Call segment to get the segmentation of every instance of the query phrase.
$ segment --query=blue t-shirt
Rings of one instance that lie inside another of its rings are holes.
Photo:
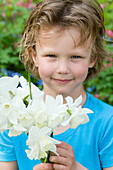
[[[113,107],[95,98],[87,92],[87,99],[84,108],[88,108],[94,111],[94,112],[95,113],[87,115],[89,116],[89,122],[85,124],[83,124],[79,126],[75,129],[69,129],[62,133],[58,135],[54,135],[54,138],[58,140],[63,141],[71,145],[72,145],[74,152],[76,161],[83,165],[85,167],[89,170],[100,170],[103,168],[105,168],[113,166]],[[19,170],[32,170],[35,165],[41,162],[37,160],[30,160],[27,156],[25,150],[29,148],[26,145],[27,135],[23,133],[19,136],[15,137],[8,137],[7,133],[9,131],[5,131],[1,136],[0,134],[0,161],[13,161],[17,160]]]

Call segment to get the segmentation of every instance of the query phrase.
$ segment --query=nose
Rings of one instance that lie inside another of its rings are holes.
[[[69,67],[69,61],[65,60],[67,59],[62,59],[58,61],[57,60],[57,65],[56,72],[59,74],[68,74],[70,70]]]

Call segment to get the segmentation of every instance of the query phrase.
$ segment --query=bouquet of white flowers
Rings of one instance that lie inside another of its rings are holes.
[[[85,123],[89,121],[87,113],[94,113],[90,109],[82,108],[81,104],[82,100],[82,96],[81,96],[73,102],[73,100],[70,96],[66,98],[67,103],[63,105],[63,96],[61,95],[56,96],[56,99],[47,94],[44,102],[44,92],[39,90],[33,83],[27,82],[25,78],[21,76],[20,79],[17,75],[13,77],[4,77],[0,78],[0,131],[2,132],[6,130],[10,130],[8,134],[10,137],[19,135],[24,132],[28,134],[28,139],[26,143],[29,149],[26,150],[27,156],[31,159],[36,159],[40,160],[41,159],[45,162],[47,162],[48,153],[51,151],[58,155],[56,151],[56,144],[61,143],[53,138],[53,133],[56,127],[70,125],[71,128],[76,128],[80,124]]]

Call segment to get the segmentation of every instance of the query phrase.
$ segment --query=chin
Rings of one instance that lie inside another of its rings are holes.
[[[62,90],[60,90],[55,92],[57,93],[55,94],[59,95],[60,94],[64,96],[69,96],[70,94],[70,90],[69,93],[66,89],[66,91]]]

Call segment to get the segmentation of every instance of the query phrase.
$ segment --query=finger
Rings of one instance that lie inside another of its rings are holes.
[[[55,153],[51,152],[50,151],[50,155],[53,156],[57,156]],[[58,152],[57,151],[57,153],[58,153]]]
[[[33,170],[53,170],[53,165],[49,163],[40,163],[42,164],[38,164],[34,166]]]
[[[60,156],[61,155],[65,157],[71,157],[72,156],[73,158],[74,154],[73,147],[70,145],[64,142],[61,143],[63,144],[57,145],[57,154],[58,152]]]
[[[68,157],[69,154],[68,151],[62,148],[57,148],[56,152],[60,155],[59,156]],[[53,156],[57,156],[59,155],[54,154],[56,153],[50,152],[50,155]]]
[[[56,152],[60,155],[58,156],[66,157],[64,158],[69,157],[70,157],[74,155],[74,152],[72,146],[69,145],[68,148],[68,150],[64,148],[59,147],[58,146]],[[56,156],[56,154],[52,152],[50,152],[51,157],[52,156]]]
[[[68,150],[70,149],[70,145],[64,142],[59,143],[61,144],[56,144],[57,149],[58,148],[62,148]]]
[[[66,170],[66,166],[65,165],[57,164],[53,164],[53,166],[54,170]]]
[[[68,162],[66,158],[59,156],[52,156],[49,158],[50,162],[63,165],[67,166],[68,164]]]

